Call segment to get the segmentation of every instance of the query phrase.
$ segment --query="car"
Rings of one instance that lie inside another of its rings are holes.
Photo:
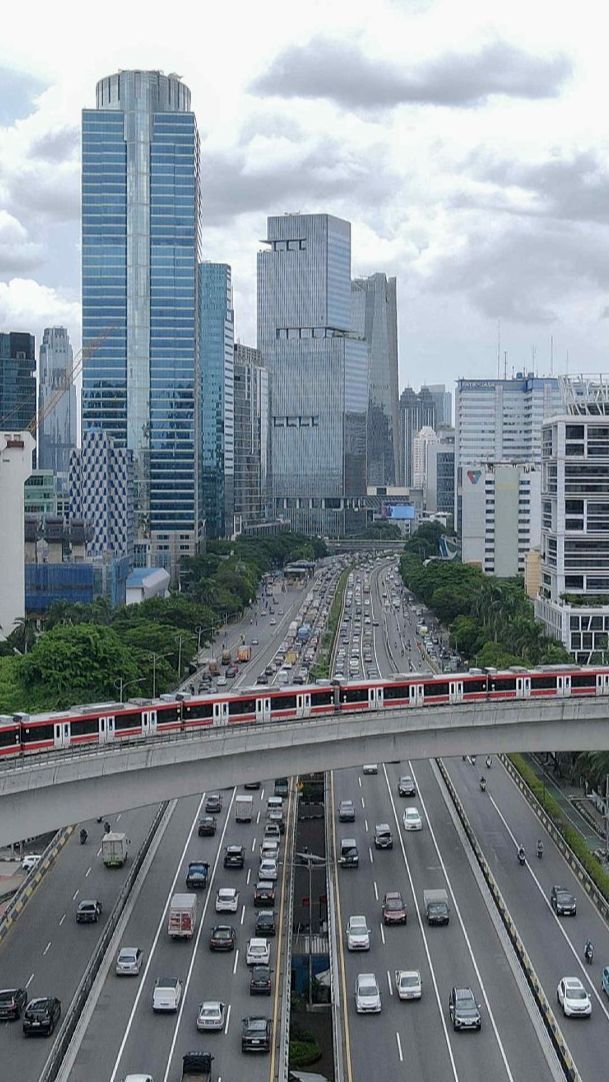
[[[374,974],[370,973],[365,973],[357,975],[355,986],[355,1003],[357,1013],[380,1013],[381,1009],[381,998],[378,983]]]
[[[259,645],[259,640],[256,638],[252,638],[251,641],[251,645],[255,646]]]
[[[186,878],[186,885],[188,889],[204,889],[207,887],[209,871],[209,866],[207,862],[199,861],[193,861],[189,863]]]
[[[116,975],[139,975],[143,960],[143,951],[138,947],[121,947],[116,958],[115,969]]]
[[[23,1015],[22,1026],[24,1036],[40,1033],[49,1036],[53,1033],[61,1014],[61,1002],[57,997],[47,996],[33,999],[28,1003]]]
[[[237,912],[239,901],[239,891],[233,888],[218,888],[215,901],[215,912]]]
[[[205,812],[214,814],[216,813],[220,813],[222,809],[222,796],[218,793],[212,793],[207,796],[205,807]]]
[[[262,858],[260,862],[260,867],[259,872],[262,879],[269,881],[275,881],[278,877],[278,872],[277,861],[272,858]]]
[[[365,764],[362,768],[362,773],[365,775],[378,775],[378,764]]]
[[[274,860],[277,862],[279,858],[280,841],[276,838],[263,838],[259,851],[260,859],[269,859]]]
[[[216,679],[216,683],[218,687],[227,685],[227,680],[225,675],[219,675]]]
[[[201,1032],[218,1031],[223,1029],[225,1024],[226,1011],[226,1007],[224,1003],[219,1001],[205,1001],[200,1004],[197,1015],[196,1022],[196,1029]]]
[[[216,832],[217,824],[216,818],[212,815],[206,815],[199,819],[198,828],[198,836],[214,836]]]
[[[175,1012],[178,1010],[182,995],[182,983],[180,979],[175,977],[164,977],[156,979],[153,990],[152,1003],[152,1008],[154,1012]]]
[[[356,817],[355,814],[355,808],[352,800],[342,800],[339,805],[338,812],[339,822],[354,822]]]
[[[557,999],[565,1017],[591,1017],[591,1001],[581,981],[576,977],[563,977],[557,986]]]
[[[422,829],[422,818],[417,808],[413,806],[405,809],[402,817],[403,821],[404,829],[408,831],[418,831]]]
[[[82,900],[78,905],[76,913],[76,923],[97,923],[102,913],[102,904],[97,900]]]
[[[575,897],[566,888],[556,885],[551,887],[550,900],[551,906],[557,915],[569,915],[576,916],[577,905]]]
[[[124,1077],[123,1082],[154,1082],[153,1076],[149,1074],[145,1074],[141,1073],[133,1074],[131,1073]]]
[[[395,970],[395,982],[397,994],[400,1000],[405,1000],[420,999],[422,996],[422,984],[421,975],[419,970]]]
[[[234,868],[241,869],[244,867],[245,859],[245,848],[241,845],[230,845],[225,848],[223,863],[224,868]]]
[[[243,1019],[242,1024],[241,1046],[242,1052],[270,1052],[272,1033],[272,1023],[270,1018],[257,1016],[249,1016]]]
[[[250,971],[250,976],[249,991],[250,995],[271,995],[272,989],[272,979],[270,966],[266,964],[255,964]]]
[[[279,841],[281,834],[279,826],[276,822],[269,822],[265,824],[263,837],[266,839]]]
[[[407,909],[400,892],[395,891],[385,893],[382,905],[382,915],[384,924],[407,924]]]
[[[270,909],[260,909],[256,915],[255,934],[267,937],[276,935],[276,915],[274,910]]]
[[[226,667],[225,674],[226,678],[233,678],[237,676],[238,671],[237,666],[231,664]]]
[[[210,950],[215,951],[234,951],[236,943],[236,933],[234,928],[229,925],[217,925],[212,928],[210,935],[209,944]]]
[[[256,885],[254,892],[254,907],[266,907],[274,905],[275,899],[275,886],[273,882],[264,880],[259,880]]]
[[[260,781],[256,781],[252,782],[248,782],[244,783],[244,790],[259,790],[261,786]]]
[[[10,988],[0,990],[0,1020],[18,1020],[21,1016],[22,1011],[27,1007],[27,991],[22,988]]]
[[[380,823],[375,825],[374,838],[374,844],[376,849],[393,849],[393,836],[389,824],[385,823]]]
[[[257,676],[256,680],[256,684],[259,685],[266,685],[267,683],[267,677],[265,673],[262,673]]]
[[[480,1008],[476,1001],[472,990],[468,987],[452,987],[449,997],[449,1015],[455,1031],[466,1029],[481,1029],[481,1021]]]
[[[273,617],[272,617],[269,622],[270,626],[276,626],[277,622],[277,620]]]
[[[266,938],[252,937],[248,942],[246,950],[246,965],[269,965],[270,961],[270,946]]]
[[[282,836],[285,832],[285,823],[283,809],[279,808],[273,808],[268,810],[267,815],[268,821],[271,822],[276,823]]]
[[[370,931],[368,927],[366,917],[362,915],[353,915],[349,917],[346,929],[347,948],[350,951],[370,950]]]
[[[401,797],[415,797],[417,793],[416,785],[411,775],[404,775],[399,778],[398,785],[398,795]]]
[[[37,867],[43,856],[39,854],[27,854],[22,858],[20,866],[22,870],[28,872]]]
[[[601,990],[609,997],[609,966],[605,966],[602,971],[601,980]]]

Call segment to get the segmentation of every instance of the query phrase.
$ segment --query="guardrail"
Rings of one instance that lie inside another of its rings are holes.
[[[341,1014],[341,994],[339,974],[338,936],[342,931],[338,929],[335,902],[335,888],[336,862],[333,850],[332,827],[332,807],[331,796],[327,782],[328,775],[324,774],[324,805],[326,810],[325,821],[326,885],[330,974],[331,982],[331,997],[334,1073],[334,1078],[340,1082],[345,1078],[344,1069],[344,1030]]]
[[[437,757],[436,762],[472,849],[513,947],[517,958],[536,1003],[549,1036],[555,1049],[567,1082],[582,1082],[581,1078],[547,997],[513,921],[502,895],[488,864],[457,792],[442,760]]]
[[[293,913],[295,864],[293,858],[298,815],[298,794],[296,794],[293,810],[293,816],[289,828],[289,836],[286,836],[285,851],[286,855],[290,853],[288,888],[288,899],[286,919],[285,962],[283,969],[284,978],[281,1015],[280,1034],[277,1077],[279,1082],[288,1082],[289,1074],[289,1056],[291,1013],[291,974],[292,952]]]
[[[27,903],[69,839],[75,828],[70,826],[61,829],[57,832],[45,850],[40,861],[30,872],[15,893],[0,919],[0,943],[2,942],[20,915]]]
[[[103,961],[121,915],[123,911],[154,837],[160,826],[169,804],[166,802],[160,805],[149,830],[133,862],[128,875],[117,898],[96,948],[71,1002],[58,1036],[38,1082],[54,1082],[58,1075],[92,986]]]

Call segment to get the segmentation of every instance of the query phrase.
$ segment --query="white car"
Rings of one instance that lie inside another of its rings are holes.
[[[138,1074],[130,1074],[124,1077],[123,1082],[154,1082],[153,1076],[149,1074],[136,1073]]]
[[[225,1004],[219,1001],[204,1001],[199,1008],[196,1021],[197,1030],[201,1032],[222,1030],[224,1028],[226,1009]]]
[[[347,944],[348,951],[370,950],[370,932],[367,923],[366,917],[362,915],[353,915],[349,918],[346,930]]]
[[[365,764],[362,768],[362,773],[365,775],[378,775],[378,764]]]
[[[405,809],[403,815],[403,821],[404,829],[410,831],[417,831],[422,829],[422,818],[417,808],[413,806]]]
[[[216,895],[215,908],[215,912],[237,912],[239,900],[239,891],[234,888],[219,888]]]
[[[246,950],[246,965],[270,965],[270,946],[266,938],[253,937],[248,942]]]
[[[264,838],[259,850],[261,859],[269,859],[277,861],[279,856],[279,840],[276,838]]]
[[[381,1009],[381,998],[378,983],[374,974],[370,973],[357,974],[355,989],[355,1000],[357,1013],[380,1013]]]
[[[398,998],[402,1000],[420,999],[422,995],[422,983],[420,971],[416,970],[402,970],[395,972],[395,981]]]
[[[272,858],[264,858],[260,860],[259,878],[265,880],[272,881],[276,881],[278,877],[277,861]]]
[[[178,1010],[182,994],[182,984],[179,978],[160,978],[155,981],[152,1000],[152,1009],[156,1012],[175,1012]]]
[[[563,977],[559,983],[557,990],[557,999],[566,1017],[589,1017],[591,1013],[591,1001],[581,981],[576,977]]]
[[[21,866],[22,870],[26,871],[30,871],[38,865],[42,858],[42,856],[38,854],[29,854],[24,856],[21,862]]]
[[[141,969],[143,958],[142,950],[138,947],[122,947],[117,956],[115,968],[116,975],[138,975]]]

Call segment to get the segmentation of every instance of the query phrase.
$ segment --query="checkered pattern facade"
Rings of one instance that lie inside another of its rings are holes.
[[[134,530],[133,497],[133,453],[124,447],[117,447],[111,437],[101,430],[92,429],[83,433],[81,449],[72,451],[70,462],[70,515],[72,519],[83,519],[93,528],[94,536],[87,549],[89,555],[97,556],[109,553],[119,556],[131,556],[133,552]]]

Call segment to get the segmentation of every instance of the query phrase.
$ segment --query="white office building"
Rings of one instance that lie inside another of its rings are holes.
[[[481,463],[464,471],[462,482],[462,561],[480,567],[485,573],[503,577],[523,576],[528,552],[540,543],[541,526],[540,517],[541,467],[531,463],[501,463]]]
[[[24,521],[24,483],[32,472],[32,455],[35,444],[32,436],[28,431],[9,432],[3,430],[0,434],[0,506],[2,510],[0,517],[0,639],[6,638],[15,628],[15,621],[25,616],[25,544]]]
[[[424,426],[419,431],[413,440],[412,475],[412,483],[414,488],[425,489],[428,471],[428,453],[430,446],[439,442],[439,438],[433,428],[429,426]]]

